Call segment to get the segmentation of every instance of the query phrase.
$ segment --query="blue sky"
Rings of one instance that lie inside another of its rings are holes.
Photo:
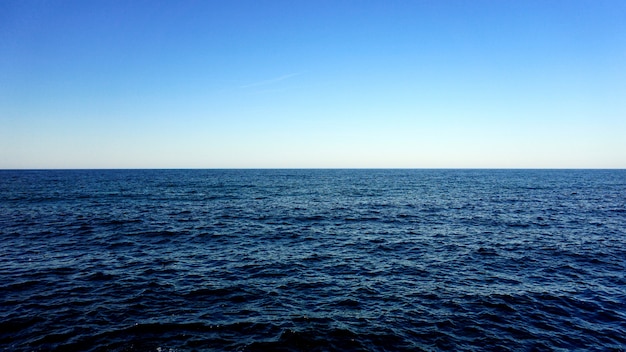
[[[418,1],[296,1],[111,1],[7,1],[0,2],[0,168],[158,168],[391,167],[410,168],[451,167],[626,168],[626,2],[621,0],[557,1]]]

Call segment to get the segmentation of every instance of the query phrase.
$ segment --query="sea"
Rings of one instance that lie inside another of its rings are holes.
[[[626,351],[626,170],[314,169],[202,170],[0,170],[0,351],[534,351]]]

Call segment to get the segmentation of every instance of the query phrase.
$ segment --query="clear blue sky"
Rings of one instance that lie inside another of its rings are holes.
[[[626,0],[554,1],[481,0],[381,1],[304,0],[142,1],[89,0],[65,1],[4,0],[0,2],[0,168],[130,168],[313,167],[523,167],[626,168]]]

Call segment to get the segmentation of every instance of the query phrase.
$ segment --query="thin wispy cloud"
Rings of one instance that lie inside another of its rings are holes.
[[[303,74],[300,72],[298,73],[293,73],[284,75],[270,79],[256,82],[240,86],[240,88],[249,88],[263,86],[272,84]]]

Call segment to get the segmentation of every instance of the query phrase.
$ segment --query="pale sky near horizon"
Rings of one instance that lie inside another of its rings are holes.
[[[482,168],[626,168],[626,0],[557,1],[462,0],[353,1],[331,0],[297,1],[230,0],[210,1],[133,1],[97,0],[83,1],[9,0],[0,2],[0,168],[301,168],[315,167]]]

